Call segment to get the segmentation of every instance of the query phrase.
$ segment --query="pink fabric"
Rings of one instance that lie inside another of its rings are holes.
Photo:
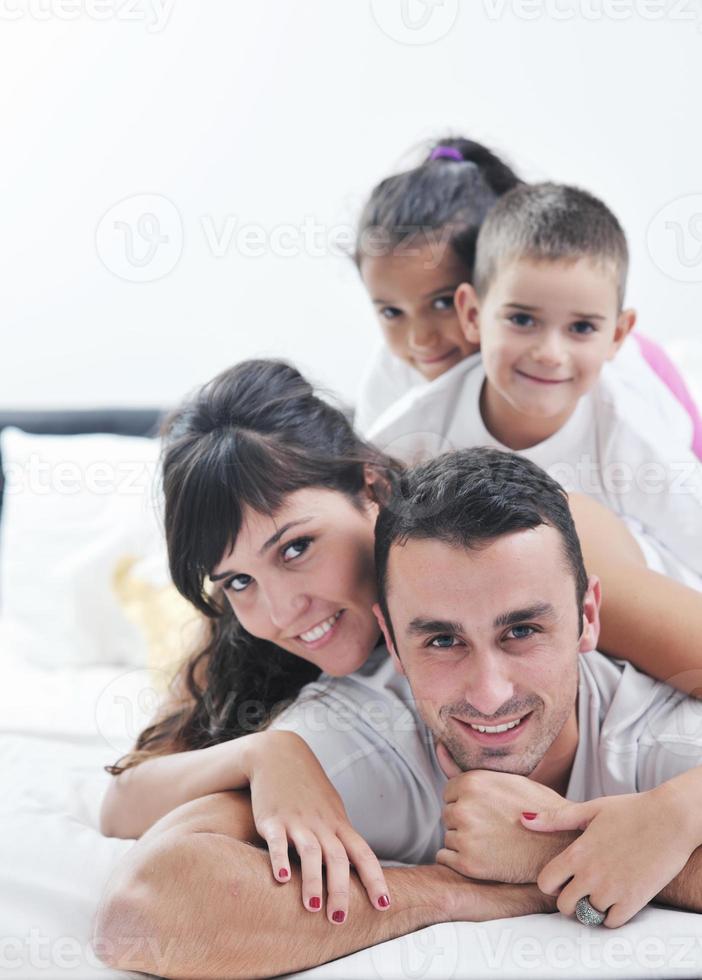
[[[682,377],[673,363],[661,347],[650,339],[635,332],[632,335],[637,342],[645,360],[683,406],[692,420],[693,430],[692,448],[698,458],[702,459],[702,419],[695,403]]]

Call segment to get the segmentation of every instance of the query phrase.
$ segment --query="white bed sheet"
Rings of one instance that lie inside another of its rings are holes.
[[[110,777],[101,769],[129,745],[131,736],[125,729],[125,707],[133,698],[133,724],[139,724],[138,709],[151,703],[141,695],[148,687],[148,674],[117,668],[81,668],[48,672],[22,666],[0,646],[0,818],[0,977],[34,980],[69,977],[73,980],[122,980],[143,975],[111,971],[98,962],[90,946],[91,925],[99,896],[116,862],[132,847],[134,842],[103,838],[97,827],[100,802]],[[446,924],[433,927],[293,976],[310,980],[364,978],[442,980],[446,978],[549,978],[567,972],[570,977],[696,977],[702,975],[702,916],[649,907],[621,930],[588,930],[560,916],[532,916],[480,924]]]

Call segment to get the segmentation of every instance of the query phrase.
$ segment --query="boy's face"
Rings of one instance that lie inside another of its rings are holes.
[[[563,424],[573,411],[578,400],[595,386],[604,362],[613,358],[635,321],[635,314],[629,310],[618,313],[616,272],[613,268],[585,258],[574,261],[538,261],[517,258],[500,269],[484,297],[479,300],[472,287],[462,284],[456,298],[458,313],[468,341],[480,343],[486,373],[496,407],[502,404],[506,412],[516,413],[536,419],[552,419]]]
[[[479,349],[479,344],[470,342],[463,333],[454,305],[454,294],[458,285],[465,280],[465,269],[448,243],[438,242],[405,246],[387,255],[363,258],[360,267],[361,276],[374,304],[386,343],[393,354],[416,369],[428,382],[438,377],[461,360]]]

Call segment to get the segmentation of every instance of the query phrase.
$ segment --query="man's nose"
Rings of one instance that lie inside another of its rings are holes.
[[[299,592],[297,588],[276,587],[268,593],[266,599],[271,622],[276,629],[283,633],[287,633],[291,627],[303,627],[307,624],[302,623],[302,618],[310,604],[309,597]]]
[[[471,665],[470,673],[466,680],[465,699],[471,706],[485,718],[489,718],[496,714],[500,708],[512,699],[515,693],[515,688],[503,666],[496,663],[490,657],[479,660],[475,657]]]

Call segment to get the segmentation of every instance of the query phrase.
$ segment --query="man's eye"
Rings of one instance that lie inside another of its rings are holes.
[[[292,560],[298,557],[306,551],[312,541],[312,537],[303,537],[294,540],[283,547],[282,552],[283,559],[286,561]]]
[[[526,625],[519,625],[511,628],[508,634],[511,634],[511,638],[518,639],[528,638],[536,633],[536,631],[534,627]]]
[[[431,639],[429,646],[440,649],[449,649],[455,645],[456,638],[451,635],[441,635]]]
[[[396,318],[401,315],[402,311],[397,308],[391,306],[387,306],[379,309],[379,315],[384,318],[388,320],[392,320]]]
[[[448,294],[446,295],[435,298],[432,303],[433,308],[440,310],[454,309],[454,298],[453,294]]]
[[[245,590],[252,580],[250,576],[243,574],[234,576],[226,582],[224,588],[237,593]]]
[[[531,315],[524,313],[516,313],[509,316],[510,322],[519,327],[528,327],[534,325],[534,320]]]
[[[584,336],[592,333],[596,331],[596,327],[588,321],[578,321],[572,325],[573,332],[579,335]]]

